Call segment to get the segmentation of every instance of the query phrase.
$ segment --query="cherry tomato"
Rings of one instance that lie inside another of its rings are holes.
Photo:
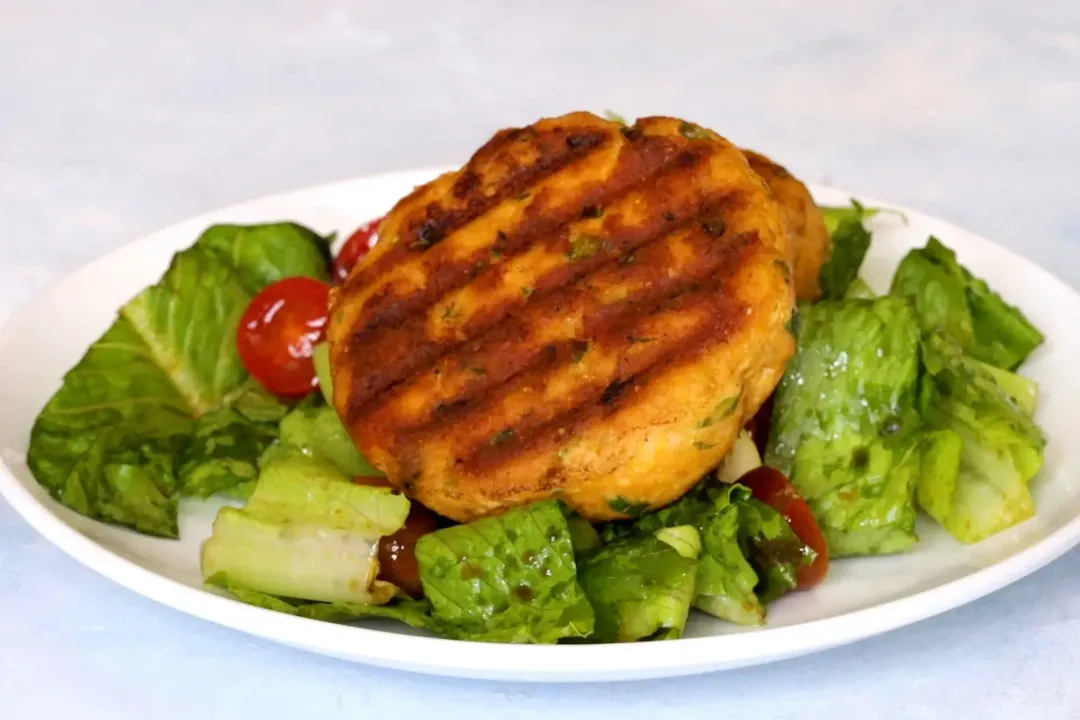
[[[393,534],[380,539],[378,554],[379,568],[378,579],[394,584],[416,599],[424,596],[415,551],[416,543],[421,536],[434,531],[438,528],[438,517],[418,503],[413,501],[404,526]],[[353,477],[355,483],[379,487],[392,487],[384,477]]]
[[[310,392],[318,386],[312,357],[312,347],[324,338],[327,321],[330,286],[320,281],[306,277],[291,277],[270,285],[253,298],[241,319],[237,332],[237,347],[244,365],[253,376],[271,392],[283,396],[301,396]]]
[[[377,244],[379,238],[378,229],[383,218],[379,218],[363,224],[347,239],[334,261],[334,276],[338,282],[343,282],[347,277],[353,266]]]
[[[785,517],[795,534],[818,554],[813,564],[800,566],[797,571],[798,589],[810,588],[821,582],[827,574],[829,565],[828,548],[823,534],[809,506],[781,471],[767,466],[760,466],[743,475],[738,482],[748,487],[757,499],[769,505]]]

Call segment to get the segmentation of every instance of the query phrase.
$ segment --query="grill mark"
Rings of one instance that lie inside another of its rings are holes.
[[[480,275],[471,287],[481,298],[487,297],[491,301],[474,312],[459,329],[466,337],[471,337],[494,325],[511,312],[523,306],[540,300],[548,294],[586,277],[626,253],[662,239],[678,227],[677,221],[663,218],[658,223],[620,225],[617,220],[602,226],[602,233],[596,236],[602,241],[594,255],[574,261],[565,262],[548,269],[545,273],[533,278],[532,292],[525,298],[512,295],[495,294],[505,286],[499,284],[501,268],[492,268]],[[567,256],[570,250],[571,236],[565,231],[549,237],[534,247],[536,252]]]
[[[663,237],[666,231],[675,230],[686,216],[737,205],[742,198],[733,193],[705,195],[687,200],[672,190],[688,180],[679,170],[687,170],[674,161],[663,164],[649,179],[653,182],[642,199],[661,207],[651,208],[647,219],[636,218],[627,223],[622,214],[614,213],[602,222],[595,235],[598,242],[596,252],[580,259],[562,263],[533,278],[532,293],[527,300],[534,300],[549,291],[585,276],[608,261]],[[507,271],[505,263],[485,270],[467,290],[474,290],[475,294],[490,301],[486,313],[482,310],[474,315],[463,329],[468,336],[489,326],[496,320],[517,305],[525,304],[520,298],[493,295],[502,287],[499,281]],[[542,239],[536,246],[529,246],[526,251],[565,257],[573,252],[573,238],[569,232],[561,232]],[[604,201],[612,204],[625,200],[628,195],[642,192],[638,187],[622,188]],[[713,153],[696,152],[691,166],[699,166],[710,161]],[[673,204],[665,200],[672,194],[685,201],[677,207],[667,207]],[[585,197],[586,207],[594,207]]]
[[[586,401],[567,408],[544,423],[529,428],[527,432],[515,428],[509,441],[496,447],[476,446],[473,453],[461,458],[459,468],[466,473],[476,476],[498,476],[499,469],[525,456],[549,458],[548,476],[558,472],[558,452],[568,439],[585,434],[594,426],[605,423],[610,416],[632,403],[637,395],[658,378],[676,368],[693,362],[710,348],[727,341],[747,320],[742,306],[729,296],[721,292],[704,299],[703,305],[712,309],[710,320],[697,327],[695,332],[675,348],[657,353],[659,357],[639,368],[629,363],[619,375]],[[498,494],[505,491],[509,495],[514,489],[492,484],[489,488]]]
[[[354,375],[346,412],[346,420],[351,424],[364,415],[369,401],[401,380],[427,366],[457,345],[502,321],[514,307],[500,305],[488,313],[479,313],[458,329],[458,335],[452,338],[432,339],[428,332],[428,318],[424,315],[412,315],[399,326],[354,334],[349,339],[349,352],[364,354],[364,374]],[[620,247],[625,246],[623,251],[636,250],[668,235],[663,230],[661,235],[637,239],[631,243],[620,243]],[[554,300],[549,300],[552,313],[562,313],[557,295]],[[565,272],[555,274],[555,279],[569,281],[580,280],[572,275],[567,277]],[[581,265],[581,272],[598,269],[591,263]],[[619,262],[618,256],[609,262]]]
[[[543,390],[554,371],[579,369],[590,372],[593,363],[584,359],[579,363],[574,361],[576,339],[571,339],[556,345],[540,345],[531,356],[536,362],[526,364],[521,373],[509,376],[505,382],[485,383],[486,389],[498,392],[484,392],[465,399],[465,403],[457,406],[457,412],[443,415],[438,421],[414,429],[420,436],[441,431],[447,427],[467,423],[467,418],[482,417],[503,401],[507,394],[515,392],[515,388],[530,387],[534,390]],[[671,310],[670,299],[663,296],[645,308],[630,308],[618,318],[619,322],[602,328],[591,341],[589,350],[594,356],[603,356],[613,352],[626,352],[636,344],[635,329],[652,321],[660,314]],[[688,286],[679,297],[689,295],[700,296],[709,291],[700,288],[690,290]],[[602,389],[608,382],[602,381],[598,387]],[[401,426],[398,431],[409,429]]]
[[[664,239],[686,244],[682,251],[691,253],[690,260],[675,261],[669,243],[654,243],[638,251],[639,261],[627,267],[617,261],[529,306],[519,315],[513,315],[462,347],[459,352],[442,356],[434,367],[372,400],[363,410],[364,424],[379,436],[388,431],[407,432],[430,421],[438,406],[472,401],[531,365],[546,344],[577,340],[576,353],[583,356],[588,350],[588,340],[610,327],[622,328],[637,316],[657,310],[665,300],[699,288],[702,281],[730,265],[731,257],[747,242],[744,237],[720,244],[692,227],[689,235],[668,234]],[[402,415],[409,393],[417,393],[428,401],[414,416]],[[627,288],[625,298],[604,304],[602,297],[609,293],[618,293]],[[582,331],[571,338],[565,327],[579,323]],[[680,272],[673,274],[671,268],[678,267]]]
[[[383,328],[367,328],[351,333],[347,341],[349,352],[363,352],[366,357],[373,355],[379,360],[365,362],[366,373],[351,393],[346,411],[346,419],[352,423],[370,399],[406,376],[425,366],[456,342],[464,341],[491,327],[525,303],[526,298],[517,297],[476,312],[456,329],[456,336],[449,340],[433,340],[426,333],[427,316],[407,316],[396,333],[385,333]],[[649,200],[658,200],[659,207],[652,210],[647,221],[624,224],[618,215],[608,215],[601,226],[609,246],[592,257],[558,266],[536,282],[536,293],[529,299],[533,302],[546,292],[580,279],[608,262],[663,238],[683,220],[725,209],[738,209],[745,199],[739,191],[687,197],[686,193],[672,192],[686,178],[680,173],[668,173],[662,167],[645,197]],[[412,347],[412,354],[405,348],[395,353],[380,347],[387,342],[405,343]],[[506,238],[504,244],[523,246],[526,241]],[[677,206],[670,203],[670,194],[680,202]],[[477,284],[482,285],[482,278],[477,278]],[[709,155],[700,158],[706,162]]]
[[[371,264],[363,267],[347,279],[343,289],[347,291],[370,284],[417,250],[422,250],[436,243],[423,239],[424,235],[443,238],[480,216],[506,199],[515,195],[590,153],[615,137],[608,129],[583,128],[570,133],[559,126],[545,133],[534,133],[531,139],[539,145],[539,154],[535,163],[523,166],[514,164],[511,156],[507,155],[508,172],[496,174],[502,181],[497,187],[488,189],[483,187],[482,176],[475,168],[497,161],[501,151],[511,149],[517,137],[513,131],[498,134],[472,157],[456,180],[452,194],[460,203],[447,208],[433,201],[404,219],[404,231],[394,246]],[[570,136],[583,138],[573,147],[564,140]],[[562,142],[550,142],[552,136],[564,138]],[[550,144],[554,148],[551,153],[544,152]]]
[[[388,436],[390,452],[402,460],[402,468],[419,467],[421,450],[432,438],[448,441],[447,451],[460,459],[465,470],[472,472],[471,458],[482,457],[491,450],[490,437],[500,436],[508,447],[527,443],[531,432],[548,424],[556,417],[594,404],[614,409],[634,387],[637,376],[660,364],[668,364],[680,357],[694,357],[709,343],[724,342],[734,326],[745,322],[744,308],[727,290],[732,271],[745,261],[747,250],[758,244],[756,236],[745,236],[725,259],[725,269],[707,282],[674,297],[663,297],[644,312],[624,317],[620,323],[605,327],[591,339],[593,361],[575,362],[576,342],[572,340],[555,347],[547,346],[539,361],[490,392],[465,402],[455,401],[453,409],[439,415],[429,424],[412,430],[395,426]],[[652,336],[657,342],[640,342],[641,336]]]
[[[460,200],[463,200],[474,194],[479,188],[481,184],[481,178],[477,173],[470,169],[465,169],[458,177],[453,186],[451,191],[454,197]]]
[[[491,253],[496,246],[501,260],[511,258],[579,217],[582,204],[591,204],[610,201],[635,185],[649,180],[670,165],[674,149],[670,138],[644,138],[640,143],[623,147],[611,176],[591,185],[578,188],[578,195],[565,197],[557,205],[545,191],[537,194],[525,209],[518,229],[508,232],[496,233],[488,246],[475,248],[467,257],[423,256],[419,261],[423,268],[425,282],[422,288],[409,288],[400,294],[390,285],[368,299],[354,325],[363,331],[374,330],[380,326],[400,322],[408,312],[421,311],[447,293],[459,288],[471,279],[476,278],[478,287],[493,281],[484,276],[497,278],[497,266],[491,267]],[[590,159],[587,154],[570,158],[575,162],[586,162]],[[555,174],[563,166],[535,180],[530,186]],[[398,262],[409,262],[407,258],[399,257]],[[460,229],[467,223],[463,223],[449,232]],[[480,219],[478,215],[468,221]]]
[[[707,286],[664,303],[661,310],[644,316],[635,316],[622,328],[613,328],[596,342],[592,361],[572,363],[570,342],[544,356],[542,361],[500,387],[498,393],[489,394],[420,430],[397,437],[399,445],[390,449],[407,471],[420,462],[419,455],[432,437],[447,444],[446,451],[461,459],[461,467],[471,472],[470,459],[526,441],[532,431],[564,413],[598,404],[614,405],[636,376],[657,364],[681,355],[686,345],[706,335],[715,337],[715,327],[729,313],[721,306],[733,304],[722,293],[723,280],[718,279]],[[662,328],[667,335],[664,342],[636,344],[629,339],[635,331]],[[504,438],[503,442],[489,443],[494,436]]]

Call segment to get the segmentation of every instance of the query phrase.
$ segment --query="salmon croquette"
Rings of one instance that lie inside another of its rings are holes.
[[[781,208],[789,233],[796,295],[799,301],[818,301],[821,296],[819,277],[822,267],[828,258],[831,246],[829,234],[821,211],[815,203],[807,187],[783,167],[761,154],[747,150],[743,150],[752,169],[765,180]]]
[[[449,519],[468,521],[555,496],[592,522],[630,516],[674,502],[727,455],[739,431],[774,389],[795,346],[790,327],[796,295],[788,226],[780,204],[738,148],[712,131],[673,117],[648,117],[627,126],[587,113],[575,113],[496,133],[464,166],[415,189],[397,204],[380,225],[380,244],[357,265],[333,296],[329,332],[335,406],[358,447],[401,491]]]

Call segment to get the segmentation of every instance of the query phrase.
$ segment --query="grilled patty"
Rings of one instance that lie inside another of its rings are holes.
[[[676,118],[650,117],[626,127],[588,113],[575,113],[496,133],[463,167],[418,188],[395,206],[380,226],[380,242],[334,294],[329,329],[335,405],[359,449],[404,492],[444,516],[463,522],[545,498],[558,497],[592,521],[624,517],[674,501],[726,456],[739,430],[774,388],[794,347],[789,326],[795,302],[786,225],[777,201],[737,148],[714,133]]]
[[[806,186],[783,167],[761,154],[747,150],[743,150],[752,169],[765,180],[781,207],[789,233],[796,294],[798,300],[815,301],[821,298],[819,278],[821,268],[828,258],[830,247],[830,239],[823,216]]]

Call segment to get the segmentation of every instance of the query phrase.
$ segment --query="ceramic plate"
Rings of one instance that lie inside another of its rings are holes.
[[[1034,482],[1038,517],[975,546],[962,546],[929,521],[918,526],[922,541],[912,553],[894,557],[852,559],[835,562],[827,582],[814,591],[789,595],[770,607],[767,628],[745,629],[695,613],[681,641],[619,645],[516,646],[448,641],[390,624],[343,626],[302,619],[248,606],[202,588],[198,559],[199,544],[208,536],[217,504],[198,501],[181,504],[181,541],[150,538],[83,518],[54,502],[34,480],[24,462],[29,432],[36,414],[60,384],[62,376],[110,323],[121,304],[162,274],[174,252],[190,245],[206,226],[215,222],[249,223],[291,218],[324,232],[349,231],[360,222],[383,214],[402,196],[437,173],[429,170],[365,178],[307,189],[253,201],[188,220],[134,242],[76,272],[14,315],[0,334],[0,386],[6,404],[0,419],[0,490],[19,513],[44,536],[79,561],[132,590],[181,611],[245,632],[300,648],[365,663],[445,675],[542,681],[593,681],[671,676],[764,663],[844,644],[921,620],[984,596],[1051,562],[1080,541],[1080,453],[1070,441],[1075,410],[1080,404],[1080,375],[1074,369],[1080,353],[1080,298],[1052,275],[990,242],[948,224],[903,208],[906,224],[896,215],[882,214],[873,219],[874,241],[862,274],[876,290],[883,291],[903,254],[933,233],[958,252],[960,260],[1027,314],[1048,338],[1023,370],[1043,388],[1037,418],[1049,437],[1044,473]],[[834,189],[812,188],[819,203],[846,204],[851,195]],[[864,198],[864,204],[890,208],[890,204]]]

